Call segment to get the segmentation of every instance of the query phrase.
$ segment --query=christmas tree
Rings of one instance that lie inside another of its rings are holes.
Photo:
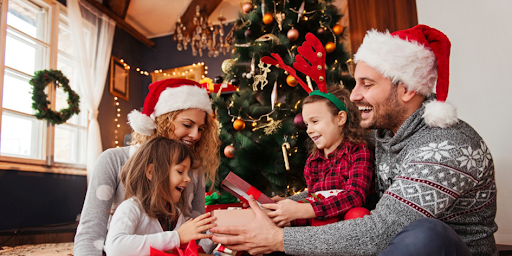
[[[297,81],[285,71],[261,61],[262,57],[275,53],[279,54],[287,65],[292,66],[298,47],[302,45],[308,32],[312,32],[323,44],[327,53],[325,63],[327,85],[342,84],[350,89],[353,85],[353,79],[348,75],[346,61],[350,58],[343,46],[345,28],[337,23],[341,16],[331,0],[254,0],[242,2],[242,11],[234,25],[232,35],[234,41],[232,58],[224,61],[222,65],[224,76],[215,78],[215,83],[227,81],[238,87],[237,92],[227,97],[218,93],[213,98],[216,118],[220,125],[220,136],[224,152],[218,172],[218,177],[215,185],[217,190],[222,191],[220,184],[227,174],[232,171],[268,196],[278,195],[286,196],[302,190],[306,187],[303,171],[308,154],[306,143],[309,139],[306,133],[301,113],[302,100],[308,95],[304,89],[297,85]],[[316,85],[306,76],[297,72],[303,81],[308,81],[308,85],[315,89]]]

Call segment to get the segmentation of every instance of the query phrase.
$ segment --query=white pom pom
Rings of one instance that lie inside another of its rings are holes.
[[[436,127],[445,128],[450,126],[458,122],[457,111],[456,107],[451,104],[447,102],[432,101],[425,104],[425,111],[422,117],[425,119],[426,124],[432,127]]]
[[[136,110],[134,110],[128,114],[128,122],[134,131],[138,132],[140,134],[148,136],[152,135],[154,131],[156,128],[156,126],[153,120],[148,116]]]

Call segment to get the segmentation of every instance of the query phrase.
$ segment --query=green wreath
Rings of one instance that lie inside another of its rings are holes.
[[[35,117],[38,119],[45,119],[54,124],[61,124],[67,121],[73,114],[77,114],[80,112],[79,107],[79,96],[70,88],[68,79],[63,75],[61,71],[49,69],[51,70],[44,70],[36,71],[33,78],[28,82],[33,86],[32,107],[35,111]],[[45,92],[46,85],[53,82],[57,87],[61,87],[68,95],[67,103],[69,104],[68,108],[62,109],[59,111],[54,111],[48,108],[50,104],[47,98],[48,98]]]

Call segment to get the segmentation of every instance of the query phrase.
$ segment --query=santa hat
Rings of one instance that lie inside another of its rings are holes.
[[[447,36],[438,30],[425,25],[418,25],[412,28],[391,33],[382,33],[375,30],[368,31],[360,47],[354,57],[354,62],[362,61],[379,72],[384,76],[389,78],[395,83],[399,81],[409,88],[428,98],[436,87],[436,99],[425,104],[425,112],[423,117],[429,126],[444,128],[458,122],[456,107],[446,102],[449,84],[449,60],[451,44]]]
[[[133,130],[143,135],[151,136],[156,129],[155,118],[159,116],[173,111],[193,108],[202,110],[212,115],[211,102],[206,89],[200,84],[194,81],[185,79],[168,79],[155,82],[149,85],[149,92],[145,99],[142,113],[134,109],[128,116],[129,123]]]

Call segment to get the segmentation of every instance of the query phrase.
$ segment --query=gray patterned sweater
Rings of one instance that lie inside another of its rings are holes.
[[[465,242],[474,256],[483,255],[498,255],[493,234],[498,229],[495,222],[496,206],[496,190],[493,161],[489,150],[482,139],[473,128],[463,121],[449,128],[435,128],[427,126],[421,117],[424,112],[423,106],[407,119],[394,136],[391,132],[383,130],[371,131],[375,142],[376,172],[376,185],[382,196],[376,207],[369,216],[359,219],[343,221],[334,224],[318,227],[292,227],[284,229],[284,246],[286,254],[295,255],[376,255],[383,250],[399,231],[414,221],[421,218],[436,218],[448,224]]]

